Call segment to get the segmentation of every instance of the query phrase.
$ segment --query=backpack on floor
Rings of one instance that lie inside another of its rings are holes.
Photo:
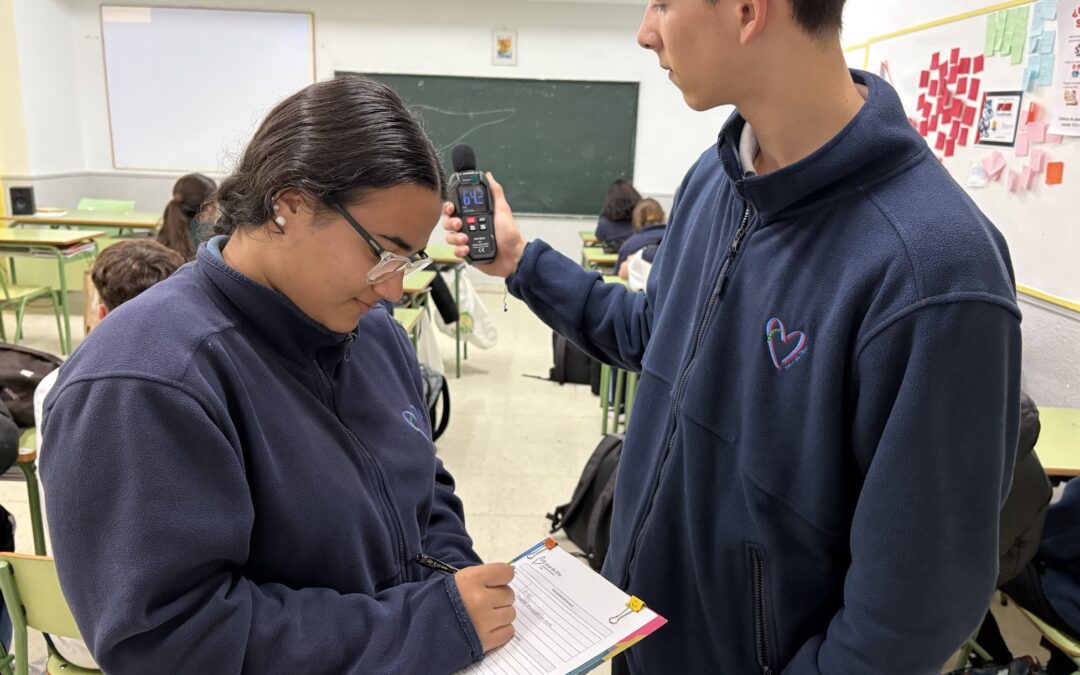
[[[19,428],[35,427],[33,405],[34,390],[45,376],[60,366],[62,360],[55,355],[21,346],[0,342],[0,401],[8,407],[15,422]]]
[[[552,341],[554,366],[549,370],[549,379],[558,383],[591,384],[592,380],[591,370],[594,360],[582,351],[574,344],[558,333],[553,333]]]
[[[601,569],[609,546],[613,499],[618,466],[625,437],[621,434],[609,434],[602,439],[587,462],[570,502],[557,507],[547,517],[552,523],[551,534],[563,529],[571,541],[582,550],[587,561],[597,572]]]

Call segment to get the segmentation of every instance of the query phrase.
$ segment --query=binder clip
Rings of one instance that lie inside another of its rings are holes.
[[[627,616],[631,613],[636,613],[641,611],[646,606],[644,602],[635,596],[630,596],[626,604],[627,609],[616,615],[609,618],[608,620],[610,624],[616,624],[623,618]]]

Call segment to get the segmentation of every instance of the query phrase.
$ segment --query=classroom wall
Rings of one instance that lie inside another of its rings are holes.
[[[1023,317],[1023,386],[1038,405],[1080,407],[1080,363],[1074,356],[1080,352],[1080,314],[1022,294],[1019,298]],[[897,30],[987,7],[995,3],[991,0],[955,0],[945,3],[934,0],[848,0],[845,13],[844,45],[852,45]],[[1074,217],[1064,204],[1064,200],[1072,195],[1060,194],[1053,197],[1063,202],[1060,217]]]

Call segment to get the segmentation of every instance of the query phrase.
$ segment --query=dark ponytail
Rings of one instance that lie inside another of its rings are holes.
[[[213,193],[216,186],[213,180],[201,174],[188,174],[179,179],[173,188],[173,199],[166,205],[163,215],[163,222],[157,237],[158,242],[182,255],[185,260],[191,260],[195,256],[196,245],[193,239],[191,225]]]

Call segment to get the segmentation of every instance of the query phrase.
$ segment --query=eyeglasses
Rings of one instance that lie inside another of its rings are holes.
[[[365,240],[380,260],[367,274],[367,282],[373,285],[384,282],[400,273],[406,277],[427,267],[433,262],[423,250],[408,257],[401,256],[390,252],[383,248],[374,237],[370,234],[338,203],[329,200],[328,205],[346,220]]]

